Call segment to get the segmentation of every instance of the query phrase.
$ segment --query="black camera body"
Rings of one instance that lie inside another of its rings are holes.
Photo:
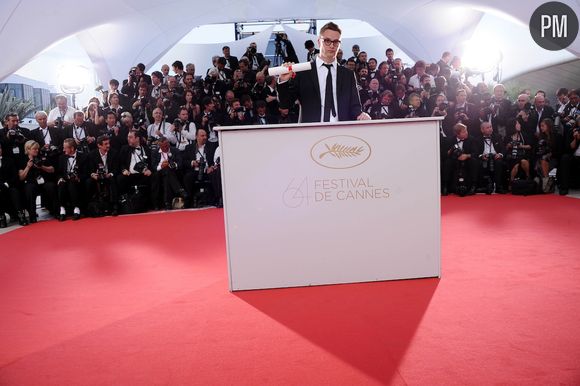
[[[463,150],[459,146],[458,144],[455,144],[452,150],[450,155],[452,159],[457,159],[463,154]]]
[[[104,164],[99,164],[97,170],[96,175],[97,173],[97,178],[98,180],[102,180],[106,179],[107,174],[106,171]]]
[[[200,157],[199,164],[199,168],[197,176],[197,180],[201,182],[204,178],[204,173],[206,166],[206,161],[204,157]]]
[[[134,170],[138,173],[144,173],[148,168],[147,163],[143,161],[142,161],[135,163]]]
[[[62,130],[64,125],[64,121],[62,117],[57,117],[55,120],[55,127]]]
[[[512,159],[517,160],[522,159],[525,154],[525,152],[523,148],[521,148],[522,142],[518,141],[513,141],[509,143],[511,144],[512,148],[510,155]]]

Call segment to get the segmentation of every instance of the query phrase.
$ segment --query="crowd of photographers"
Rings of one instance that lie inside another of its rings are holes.
[[[196,75],[194,64],[179,61],[166,65],[148,75],[143,64],[133,67],[124,81],[110,80],[107,90],[100,86],[101,98],[93,98],[81,112],[69,105],[65,96],[56,96],[56,107],[48,113],[38,112],[35,117],[39,127],[31,130],[20,127],[18,115],[7,114],[0,136],[0,227],[6,227],[6,213],[23,225],[36,222],[37,196],[41,197],[43,206],[61,222],[70,217],[111,215],[163,208],[167,209],[208,205],[221,206],[220,150],[215,127],[225,125],[260,125],[298,122],[299,105],[281,108],[278,102],[277,80],[266,73],[270,63],[252,42],[240,59],[231,55],[229,47],[223,47],[222,56],[213,56],[211,67],[204,76]],[[503,85],[497,84],[491,92],[485,83],[470,84],[458,58],[445,51],[437,63],[428,64],[420,60],[412,67],[406,67],[390,48],[382,59],[369,58],[356,44],[346,59],[339,50],[338,63],[352,70],[357,79],[362,107],[373,119],[383,119],[443,116],[440,127],[442,194],[472,195],[479,191],[489,193],[553,191],[556,171],[560,194],[566,194],[575,177],[580,176],[579,90],[560,89],[551,105],[545,92],[523,90],[514,103],[510,102]],[[307,57],[299,60],[290,42],[283,35],[280,56],[285,63],[312,59],[318,54],[312,41],[305,42]]]

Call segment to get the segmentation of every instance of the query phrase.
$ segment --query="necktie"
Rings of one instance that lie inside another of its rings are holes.
[[[332,116],[336,118],[336,113],[334,105],[331,68],[334,65],[330,64],[322,64],[328,69],[328,73],[326,79],[325,99],[324,104],[324,114],[323,121],[328,122],[330,121],[330,114],[332,110]]]

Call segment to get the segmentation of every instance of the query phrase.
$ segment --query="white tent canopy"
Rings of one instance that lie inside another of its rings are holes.
[[[553,52],[542,50],[533,41],[528,31],[528,22],[533,12],[544,1],[532,0],[525,3],[493,0],[459,2],[444,0],[412,0],[386,3],[310,0],[296,0],[283,7],[285,3],[266,1],[245,2],[229,0],[218,0],[207,2],[176,0],[169,2],[146,0],[102,0],[91,7],[79,7],[76,1],[62,0],[52,5],[33,0],[3,0],[0,4],[0,46],[4,47],[4,60],[0,61],[0,80],[14,73],[49,47],[70,36],[76,36],[101,81],[125,75],[130,67],[141,61],[149,68],[163,60],[167,62],[177,59],[194,62],[200,70],[208,64],[195,61],[209,61],[212,55],[222,53],[217,47],[180,47],[179,41],[195,27],[206,24],[285,19],[359,19],[369,23],[385,36],[371,46],[370,40],[361,45],[372,56],[384,55],[385,41],[391,43],[402,51],[396,56],[405,56],[412,60],[423,59],[436,62],[444,50],[462,55],[465,43],[481,30],[486,20],[496,22],[496,38],[504,43],[503,56],[512,58],[517,65],[514,74],[580,56],[580,38],[565,51]],[[230,43],[233,53],[239,55],[238,44],[245,49],[247,42]],[[563,0],[569,5],[578,12],[578,3],[572,0]],[[349,42],[345,40],[345,58],[350,54]],[[293,42],[296,48],[302,49],[303,41]],[[298,51],[300,59],[305,56]]]

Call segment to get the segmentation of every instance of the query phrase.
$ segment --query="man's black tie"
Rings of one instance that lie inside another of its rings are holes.
[[[332,111],[332,116],[336,118],[336,113],[334,105],[331,68],[334,66],[331,64],[322,64],[328,69],[328,73],[326,79],[325,99],[324,104],[324,114],[323,121],[328,122],[330,121],[330,114]]]

